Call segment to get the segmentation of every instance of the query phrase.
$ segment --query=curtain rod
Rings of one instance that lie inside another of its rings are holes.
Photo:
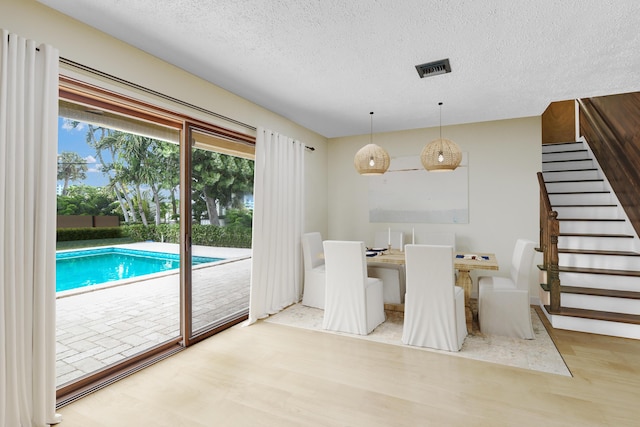
[[[181,105],[201,112],[240,126],[253,131],[257,131],[257,128],[253,126],[203,108],[148,88],[112,75],[95,69],[81,64],[63,57],[59,57],[60,63],[82,70],[133,88],[141,91]]]
[[[63,57],[59,58],[60,63],[88,72],[96,75],[136,89],[144,92],[181,105],[201,112],[243,127],[252,131],[257,131],[257,128],[253,126],[203,108],[151,89],[145,87],[129,81],[95,69],[76,62]],[[305,148],[312,152],[316,150],[314,147],[305,145]]]

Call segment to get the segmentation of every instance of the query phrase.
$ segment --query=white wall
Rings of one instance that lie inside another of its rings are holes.
[[[325,238],[363,240],[370,244],[375,230],[391,226],[410,235],[412,224],[372,224],[368,223],[367,178],[358,175],[353,168],[353,157],[356,151],[369,141],[369,134],[328,140],[280,116],[198,78],[107,35],[67,17],[32,0],[3,0],[0,6],[0,27],[37,41],[55,46],[63,57],[254,126],[261,125],[300,140],[317,149],[306,154],[307,198],[305,202],[305,230],[320,231]],[[497,253],[501,268],[500,274],[507,274],[514,242],[517,237],[525,237],[538,241],[538,191],[535,173],[541,168],[541,140],[540,117],[445,127],[442,135],[453,140],[469,155],[469,224],[415,224],[416,231],[449,230],[456,232],[458,248],[465,251],[484,251]],[[392,157],[418,155],[426,143],[438,136],[438,128],[432,128],[374,135],[374,142],[384,147]]]
[[[61,57],[65,58],[228,117],[255,127],[262,126],[302,141],[307,145],[316,148],[313,152],[306,151],[307,191],[309,196],[305,202],[306,229],[327,233],[326,207],[327,203],[327,139],[287,119],[209,83],[114,38],[76,21],[33,0],[3,0],[0,4],[0,27],[41,43],[47,43],[59,49]],[[192,116],[251,134],[252,132],[192,111]],[[137,98],[149,99],[145,94]],[[176,107],[180,112],[185,109]]]
[[[442,135],[458,144],[463,152],[468,152],[469,166],[469,224],[404,224],[370,223],[368,215],[368,178],[357,173],[353,165],[353,158],[358,149],[369,142],[370,134],[329,140],[329,231],[327,239],[363,240],[371,246],[375,230],[385,230],[389,227],[405,232],[405,241],[410,240],[413,226],[417,231],[452,231],[456,233],[458,250],[470,252],[494,252],[500,264],[499,275],[508,275],[513,247],[517,238],[523,237],[537,242],[539,234],[539,194],[536,173],[541,170],[541,117],[527,118],[442,127]],[[438,127],[398,132],[374,134],[373,142],[386,149],[391,158],[419,155],[424,145],[439,136]],[[537,270],[532,268],[531,296],[535,299],[538,295]],[[542,259],[537,255],[536,264]],[[474,278],[479,274],[473,273]]]

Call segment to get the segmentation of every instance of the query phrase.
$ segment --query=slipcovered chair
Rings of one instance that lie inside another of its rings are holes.
[[[368,262],[368,276],[378,278],[383,281],[383,298],[385,303],[401,304],[404,300],[405,288],[405,277],[404,266],[385,263]],[[374,248],[387,248],[389,239],[389,231],[379,231],[375,233],[374,244]],[[391,243],[392,249],[402,250],[404,237],[402,232],[396,231],[391,231]]]
[[[421,232],[415,234],[415,244],[430,245],[436,245],[451,246],[455,254],[456,250],[456,237],[455,232]],[[455,277],[457,277],[457,273],[454,272]]]
[[[323,246],[321,233],[317,232],[303,233],[302,240],[302,245],[304,264],[304,284],[302,305],[324,309],[325,299],[325,261],[323,255]]]
[[[324,246],[326,277],[326,298],[323,325],[323,329],[362,335],[367,335],[385,320],[382,283],[379,279],[367,277],[364,242],[338,241],[324,241]]]
[[[453,247],[447,246],[424,245],[406,245],[406,288],[405,307],[402,341],[404,344],[450,351],[459,351],[467,334],[465,315],[464,292],[462,288],[454,285]]]
[[[479,294],[478,303],[478,319],[481,332],[488,334],[501,335],[524,339],[533,339],[534,335],[531,318],[529,295],[529,276],[534,256],[535,242],[524,239],[517,239],[513,253],[510,272],[510,277],[486,276],[479,276],[478,281]]]

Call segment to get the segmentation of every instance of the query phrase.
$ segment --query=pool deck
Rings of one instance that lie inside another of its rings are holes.
[[[56,323],[56,357],[57,385],[59,386],[176,337],[179,333],[179,272],[157,273],[150,276],[117,282],[115,286],[98,286],[59,294],[56,303],[57,316]],[[193,328],[196,330],[212,322],[232,315],[248,308],[251,264],[251,249],[193,246],[193,255],[226,259],[214,264],[196,265],[193,269]],[[180,252],[177,244],[144,242],[117,246],[125,248],[172,253]]]

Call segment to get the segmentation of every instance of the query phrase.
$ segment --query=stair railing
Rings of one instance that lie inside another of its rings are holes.
[[[540,248],[543,253],[543,267],[546,272],[546,276],[547,284],[550,295],[550,313],[559,312],[561,306],[558,250],[559,222],[557,218],[557,212],[552,209],[542,172],[537,172],[540,189]]]

